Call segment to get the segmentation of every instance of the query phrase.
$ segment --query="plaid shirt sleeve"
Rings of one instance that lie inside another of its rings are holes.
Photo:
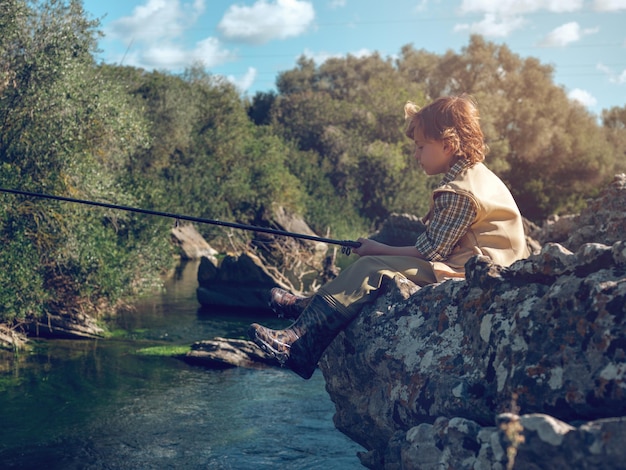
[[[415,246],[429,261],[445,261],[459,240],[467,231],[475,219],[477,213],[469,197],[452,192],[445,191],[437,195],[434,199],[434,204],[429,224],[426,231],[418,237]]]

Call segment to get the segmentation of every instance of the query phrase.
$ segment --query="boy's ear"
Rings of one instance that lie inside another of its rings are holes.
[[[444,151],[448,157],[451,157],[455,152],[455,150],[448,142],[444,141],[443,146]]]

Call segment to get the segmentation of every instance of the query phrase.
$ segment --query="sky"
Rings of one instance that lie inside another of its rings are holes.
[[[242,95],[253,96],[258,91],[274,91],[277,74],[294,68],[299,57],[304,55],[319,64],[330,57],[363,56],[377,52],[384,58],[397,56],[406,44],[438,55],[450,50],[458,53],[469,44],[469,35],[480,34],[488,41],[506,45],[522,58],[535,57],[543,63],[554,67],[554,83],[564,88],[569,97],[582,103],[591,112],[599,116],[603,109],[626,105],[626,0],[253,0],[82,0],[88,17],[100,20],[100,29],[104,34],[99,43],[98,61],[177,73],[194,64],[202,64],[209,73],[224,76],[238,87]]]

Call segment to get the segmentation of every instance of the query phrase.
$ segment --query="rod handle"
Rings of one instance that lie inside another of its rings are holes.
[[[351,253],[352,248],[357,248],[361,246],[361,242],[348,240],[343,240],[342,242],[341,240],[342,250],[341,248],[342,253],[346,255],[350,255]]]

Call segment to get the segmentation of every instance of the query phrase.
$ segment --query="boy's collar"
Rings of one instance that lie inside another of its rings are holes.
[[[458,174],[462,171],[471,166],[473,166],[471,162],[465,158],[459,158],[453,165],[450,169],[444,176],[439,186],[446,184],[455,179]]]

